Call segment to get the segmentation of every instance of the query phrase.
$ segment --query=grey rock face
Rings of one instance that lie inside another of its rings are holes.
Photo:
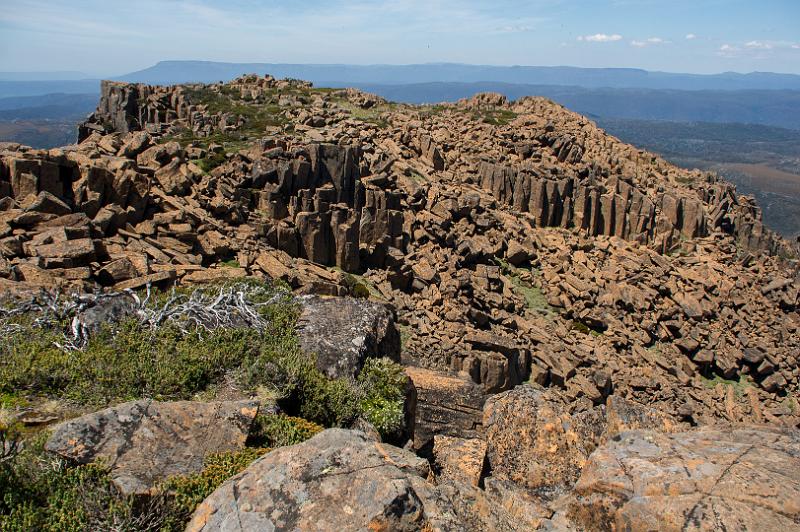
[[[101,460],[111,467],[111,478],[123,494],[147,494],[160,482],[172,476],[201,471],[206,456],[213,453],[238,450],[244,447],[252,422],[258,411],[258,402],[250,401],[206,403],[185,401],[163,403],[149,400],[140,400],[123,404],[62,423],[56,427],[45,448],[73,463],[86,464]]]
[[[299,299],[303,309],[297,327],[302,349],[306,352],[317,354],[317,367],[331,378],[354,377],[359,373],[368,357],[387,357],[395,361],[400,362],[400,338],[396,327],[393,311],[388,307],[382,304],[362,299],[346,298],[326,298],[314,296],[304,296]]]
[[[439,507],[433,486],[425,480],[429,472],[428,463],[410,452],[371,440],[361,432],[329,429],[300,445],[276,449],[255,462],[246,470],[223,484],[197,508],[186,531],[232,531],[242,532],[272,530],[337,531],[376,530],[409,531],[442,528],[443,523],[452,522],[452,518]]]

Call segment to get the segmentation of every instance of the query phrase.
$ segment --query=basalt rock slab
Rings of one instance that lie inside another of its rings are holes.
[[[416,423],[414,435],[414,448],[419,450],[432,445],[435,435],[441,435],[471,439],[477,437],[481,427],[483,407],[487,397],[479,386],[469,380],[441,372],[421,368],[410,367],[405,370],[412,381],[417,393],[416,412]]]
[[[433,485],[426,481],[429,471],[429,463],[410,452],[373,441],[361,432],[330,428],[302,444],[274,450],[252,464],[243,472],[224,483],[197,508],[186,530],[192,532],[219,530],[242,532],[269,530],[381,530],[404,531],[457,529],[456,516],[440,505]]]
[[[367,358],[379,358],[386,357],[398,362],[400,358],[400,337],[397,329],[393,310],[386,305],[365,299],[349,298],[330,298],[315,296],[305,296],[298,298],[303,310],[296,326],[301,346],[304,351],[316,355],[317,368],[331,378],[354,377],[358,375]]]
[[[576,486],[569,513],[576,522],[590,530],[661,530],[665,531],[704,530],[800,530],[800,435],[797,431],[753,426],[726,428],[703,428],[695,431],[667,434],[651,431],[628,431],[595,451],[589,459]]]
[[[255,401],[223,402],[206,403],[185,401],[171,402],[158,402],[150,400],[140,400],[123,404],[67,421],[57,425],[44,448],[74,464],[87,464],[100,460],[109,465],[113,482],[123,494],[149,494],[162,481],[172,476],[200,472],[207,454],[238,450],[244,447],[253,420],[257,414],[260,405]]]

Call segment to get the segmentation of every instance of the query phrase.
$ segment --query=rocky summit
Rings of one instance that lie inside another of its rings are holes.
[[[286,284],[303,307],[297,325],[302,350],[315,353],[318,370],[329,378],[358,379],[367,359],[385,357],[404,364],[410,383],[405,392],[403,450],[380,442],[370,424],[327,430],[306,442],[270,452],[221,486],[196,509],[188,530],[744,530],[760,527],[800,531],[800,479],[796,474],[800,451],[800,249],[763,226],[759,206],[713,173],[679,169],[659,157],[618,141],[587,119],[541,97],[512,101],[491,92],[454,103],[420,106],[397,104],[357,90],[320,89],[302,81],[248,75],[227,83],[156,86],[103,81],[99,107],[79,128],[79,144],[46,151],[0,143],[0,289],[10,293],[111,293],[255,278]],[[259,405],[138,402],[60,425],[47,447],[62,456],[114,456],[114,481],[133,493],[152,492],[154,482],[176,470],[198,471],[210,449],[241,449]],[[128,435],[100,436],[100,432],[138,420]],[[192,431],[195,424],[203,431],[172,441],[154,433]],[[227,408],[232,412],[214,435],[204,436]]]

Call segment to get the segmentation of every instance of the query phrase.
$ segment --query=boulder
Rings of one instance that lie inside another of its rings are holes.
[[[328,429],[302,444],[276,449],[253,463],[243,472],[227,481],[198,506],[186,530],[192,532],[224,530],[242,532],[270,530],[334,530],[338,531],[375,530],[409,531],[451,528],[445,524],[454,521],[438,504],[433,485],[425,481],[430,472],[428,462],[410,452],[374,441],[361,432],[338,429]]]
[[[296,326],[301,346],[305,352],[315,354],[318,368],[330,378],[357,377],[367,358],[387,358],[400,362],[400,337],[395,324],[394,311],[386,305],[368,300],[351,298],[328,298],[317,296],[304,296],[298,298],[303,310]]]
[[[111,479],[123,494],[149,494],[161,482],[167,478],[201,471],[205,457],[210,454],[238,450],[244,447],[253,420],[257,414],[260,405],[255,401],[223,402],[206,403],[186,401],[172,402],[158,402],[150,400],[141,400],[126,403],[64,422],[56,426],[44,448],[74,464],[86,464],[100,460],[111,466]]]
[[[155,178],[167,194],[181,196],[187,193],[193,182],[193,175],[187,165],[183,164],[181,160],[176,158],[166,165],[155,172]]]
[[[609,397],[606,404],[579,412],[573,412],[566,396],[555,389],[538,389],[526,384],[509,391],[492,397],[487,401],[484,411],[483,423],[487,446],[487,459],[493,479],[509,480],[533,490],[546,489],[554,495],[568,491],[578,479],[586,460],[598,446],[624,432],[636,429],[653,429],[668,432],[684,429],[685,425],[679,423],[668,415],[651,408],[614,396]]]
[[[577,524],[593,530],[660,530],[664,531],[703,530],[800,530],[800,435],[797,431],[755,426],[731,428],[705,427],[699,430],[669,434],[650,431],[633,431],[624,433],[592,454],[576,486],[569,514]]]
[[[594,450],[605,429],[603,412],[599,409],[573,414],[568,411],[568,405],[561,400],[554,390],[541,390],[524,385],[492,397],[487,402],[484,411],[483,423],[487,444],[487,458],[493,478],[512,481],[530,489],[545,489],[555,492],[562,492],[570,488],[579,477],[581,466]]]
[[[59,198],[47,191],[42,191],[36,197],[28,196],[31,201],[22,203],[22,207],[29,211],[33,211],[61,216],[69,214],[72,212],[69,206]]]

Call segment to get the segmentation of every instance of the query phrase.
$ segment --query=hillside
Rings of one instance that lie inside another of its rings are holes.
[[[182,514],[190,530],[215,530],[244,516],[283,528],[304,527],[449,530],[610,529],[626,521],[692,523],[713,514],[724,524],[756,522],[787,529],[800,527],[800,512],[792,502],[800,491],[772,466],[797,462],[800,382],[800,287],[796,246],[764,227],[759,206],[714,173],[685,170],[609,135],[588,119],[544,98],[483,93],[454,103],[420,106],[396,103],[355,89],[319,89],[306,82],[250,75],[226,83],[159,86],[104,81],[98,110],[79,128],[79,144],[47,151],[0,143],[0,287],[24,302],[41,288],[87,294],[79,305],[36,299],[0,317],[40,311],[36,320],[0,323],[18,335],[35,334],[37,322],[64,329],[55,344],[9,348],[0,391],[27,405],[26,417],[68,419],[78,396],[82,416],[57,427],[46,448],[73,463],[111,456],[110,478],[125,494],[151,494],[169,474],[204,471],[198,448],[251,453],[241,468],[232,467]],[[252,421],[272,407],[320,424],[283,440]],[[710,496],[698,486],[717,485],[730,468],[741,468],[726,490]],[[229,440],[200,443],[219,415]],[[85,309],[103,322],[128,318],[119,328],[93,330]],[[342,497],[355,516],[320,510]],[[54,360],[93,372],[95,379],[69,374]],[[270,288],[241,288],[242,278],[257,279]],[[15,368],[46,364],[49,369],[29,375]],[[359,427],[359,432],[330,429],[300,444],[323,427]],[[222,481],[247,466],[258,453],[266,455],[228,483]],[[768,499],[779,482],[787,499]],[[156,294],[176,284],[185,292]],[[117,384],[108,367],[122,367]],[[105,396],[138,400],[121,405]],[[742,499],[743,485],[757,495]],[[276,489],[259,489],[266,477]]]

